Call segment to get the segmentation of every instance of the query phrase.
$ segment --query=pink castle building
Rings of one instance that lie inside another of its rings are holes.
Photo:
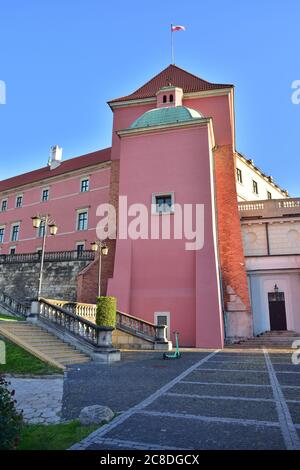
[[[187,240],[174,237],[146,237],[124,238],[118,229],[116,240],[109,240],[110,253],[104,267],[102,292],[117,297],[118,309],[151,322],[166,322],[170,331],[180,331],[181,343],[186,346],[222,348],[225,337],[247,337],[253,335],[253,322],[247,278],[238,201],[274,199],[285,199],[287,194],[248,159],[235,151],[234,89],[232,85],[209,83],[173,65],[172,64],[132,94],[109,102],[113,115],[112,147],[66,161],[62,160],[60,147],[53,147],[49,166],[0,182],[0,238],[1,254],[30,253],[40,250],[43,227],[36,231],[32,226],[31,216],[49,213],[59,228],[57,235],[47,240],[47,251],[88,250],[96,237],[98,219],[97,206],[110,202],[117,210],[120,197],[126,197],[127,207],[140,203],[148,209],[146,219],[148,226],[161,227],[168,219],[173,233],[177,207],[201,207],[202,224],[200,228],[202,242],[197,249],[187,249]],[[97,291],[97,261],[93,261],[79,277],[77,297],[79,301],[94,303]]]

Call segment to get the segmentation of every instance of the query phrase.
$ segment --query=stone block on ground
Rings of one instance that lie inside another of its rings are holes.
[[[91,405],[93,406],[88,406],[82,409],[79,416],[79,420],[82,425],[85,425],[100,424],[104,422],[109,422],[114,416],[114,414],[112,410],[108,407],[100,405]]]

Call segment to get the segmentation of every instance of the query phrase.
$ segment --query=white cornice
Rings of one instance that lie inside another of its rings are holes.
[[[112,110],[119,108],[134,106],[140,105],[144,105],[150,103],[156,103],[156,97],[149,97],[151,98],[136,99],[124,101],[112,102],[108,102],[108,104]]]
[[[128,136],[141,134],[150,133],[161,131],[166,131],[177,128],[185,128],[190,127],[212,125],[212,118],[202,118],[200,119],[192,119],[194,120],[184,122],[167,124],[151,126],[142,128],[137,128],[127,129],[121,130],[116,132],[119,137],[124,137]]]
[[[229,95],[231,92],[233,88],[231,86],[230,88],[226,88],[210,90],[203,91],[190,93],[186,93],[183,95],[183,99],[194,99],[204,97],[216,96]]]

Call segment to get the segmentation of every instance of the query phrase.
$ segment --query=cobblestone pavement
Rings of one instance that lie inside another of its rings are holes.
[[[10,382],[9,389],[11,390],[15,390],[15,398],[17,402],[16,406],[19,411],[23,410],[24,421],[33,424],[55,424],[60,422],[61,416],[62,399],[63,391],[63,377],[59,378],[50,376],[46,378],[23,378],[7,377],[8,382]]]
[[[170,381],[163,384],[141,401],[126,409],[117,417],[107,425],[100,428],[78,444],[74,445],[72,449],[110,450],[117,449],[153,449],[157,450],[174,449],[284,449],[294,450],[300,449],[300,365],[292,365],[291,354],[269,353],[265,350],[258,352],[231,350],[201,354],[191,356],[192,364],[182,362],[185,366],[183,370],[178,366],[181,360],[168,362],[168,369],[177,372]],[[119,381],[118,386],[120,395],[129,393]],[[139,388],[138,380],[131,386]],[[101,404],[106,405],[105,395]]]

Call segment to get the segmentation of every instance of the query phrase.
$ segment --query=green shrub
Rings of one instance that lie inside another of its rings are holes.
[[[111,297],[102,296],[97,298],[97,305],[96,324],[99,326],[111,327],[115,328],[116,322],[116,297]]]
[[[14,391],[10,392],[7,388],[8,382],[5,381],[4,377],[0,374],[0,450],[11,450],[15,449],[18,443],[19,436],[22,425],[22,415],[18,414],[15,407]]]

